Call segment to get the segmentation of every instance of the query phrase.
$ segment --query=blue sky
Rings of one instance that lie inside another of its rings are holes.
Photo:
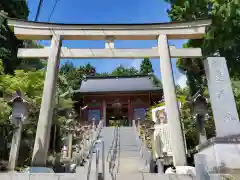
[[[142,23],[165,22],[170,21],[166,12],[169,6],[169,5],[162,0],[122,0],[118,1],[108,0],[59,0],[55,10],[51,18],[50,22],[63,23],[104,23]],[[71,60],[75,66],[79,66],[89,62],[96,67],[97,72],[109,72],[116,68],[120,64],[126,67],[130,67],[132,66],[138,68],[141,62],[141,59],[100,59],[80,59],[78,60]],[[157,45],[157,41],[116,41],[115,46],[117,48],[150,48]],[[62,45],[71,48],[104,48],[104,41],[64,41]],[[38,21],[48,21],[51,12],[55,2],[55,0],[43,0],[43,6]],[[39,0],[28,0],[28,4],[30,11],[29,20],[34,20]],[[174,74],[176,83],[184,85],[185,78],[176,68],[176,59],[172,60]],[[156,75],[161,79],[160,66],[160,59],[152,59],[152,64]],[[179,49],[185,41],[181,40],[169,41],[170,45],[174,45]],[[49,42],[41,42],[45,45],[49,45]],[[68,60],[62,60],[61,64],[65,63]]]

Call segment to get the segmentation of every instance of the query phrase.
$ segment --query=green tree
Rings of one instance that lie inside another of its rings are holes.
[[[18,47],[22,46],[21,45],[21,42],[18,40],[17,39],[14,34],[10,29],[7,24],[7,18],[3,15],[1,15],[2,13],[0,12],[0,59],[4,60],[3,61],[4,69],[6,73],[13,73],[16,66],[18,66],[20,63],[17,58],[17,53]]]
[[[19,40],[15,37],[14,33],[10,27],[8,27],[7,20],[7,18],[15,18],[28,20],[27,19],[29,13],[26,0],[17,0],[19,1],[11,0],[2,0],[0,3],[0,59],[2,59],[4,64],[4,69],[6,73],[10,73],[13,74],[15,69],[22,69],[27,70],[36,69],[40,69],[44,68],[45,64],[42,60],[36,59],[19,59],[17,58],[17,54],[18,48],[24,47],[31,48],[40,48],[39,44],[38,46],[34,41],[27,40],[29,41],[23,41]]]
[[[154,71],[152,67],[152,64],[150,60],[148,59],[150,58],[144,58],[144,59],[141,64],[140,67],[140,74],[147,75],[152,74]]]
[[[8,118],[10,114],[11,108],[6,104],[10,99],[15,92],[18,88],[23,94],[29,103],[29,116],[28,120],[24,126],[22,137],[22,142],[21,146],[25,149],[24,153],[20,155],[21,157],[19,161],[20,164],[25,162],[26,158],[31,157],[31,148],[33,147],[33,143],[35,135],[36,128],[39,110],[40,109],[41,97],[43,88],[43,84],[44,72],[42,71],[33,71],[25,72],[22,70],[16,70],[14,75],[6,74],[2,73],[0,80],[1,91],[0,91],[2,102],[0,102],[0,106],[4,108],[1,111],[4,115],[1,117],[2,133],[6,132],[7,129],[9,134],[8,142],[5,141],[5,146],[11,139],[11,132],[9,129],[9,120]],[[8,150],[6,147],[3,154],[8,154]],[[8,157],[4,156],[3,159]]]
[[[31,155],[33,148],[37,126],[38,118],[41,104],[43,87],[44,86],[45,70],[33,70],[26,72],[23,70],[15,70],[14,75],[8,74],[4,74],[3,69],[3,64],[1,60],[0,63],[0,111],[1,109],[0,116],[0,136],[7,138],[1,139],[5,148],[3,150],[0,148],[1,159],[7,159],[9,149],[5,146],[11,141],[12,129],[11,125],[8,118],[10,114],[11,110],[7,103],[12,96],[16,90],[20,90],[25,98],[29,103],[29,115],[27,120],[24,126],[22,134],[22,140],[21,144],[20,151],[19,165],[29,165],[31,159]],[[58,101],[56,111],[60,108],[71,108],[73,105],[71,98],[71,96],[64,96],[65,92],[58,87],[57,93]],[[59,115],[56,112],[54,117],[53,124],[57,124],[60,128],[63,122],[66,118]],[[61,134],[58,135],[60,136],[55,139],[58,141],[58,149],[54,148],[59,151],[60,149],[59,145],[62,138]],[[66,80],[60,76],[60,80],[63,84],[66,83],[61,81]]]
[[[240,28],[240,15],[239,13],[240,5],[237,1],[233,0],[226,1],[214,0],[207,1],[205,0],[196,1],[192,0],[166,0],[170,3],[171,7],[168,11],[169,16],[172,21],[184,21],[195,20],[201,18],[208,18],[212,20],[212,24],[207,30],[206,37],[202,40],[189,40],[185,45],[185,47],[202,47],[204,57],[218,53],[222,56],[226,57],[229,70],[231,77],[235,79],[239,79],[240,53],[240,46],[239,42],[240,36],[239,32]],[[180,58],[177,63],[179,68],[185,70],[188,79],[188,83],[190,88],[190,92],[193,96],[199,88],[204,89],[205,85],[205,79],[203,67],[203,63],[201,59],[186,59]]]
[[[101,73],[96,73],[96,76],[109,76],[109,73],[108,72],[105,72]]]
[[[61,83],[64,81],[59,81],[59,83],[60,89],[61,89],[66,92],[70,86],[73,90],[76,90],[80,88],[81,82],[85,77],[86,76],[95,76],[96,74],[96,72],[95,67],[94,67],[90,64],[89,63],[85,65],[79,67],[75,67],[72,62],[69,62],[69,61],[60,67],[60,70],[59,75],[64,76],[66,80],[65,83]],[[66,85],[67,84],[69,85],[69,87]],[[67,83],[66,82],[67,80]]]
[[[27,5],[27,1],[25,0],[1,0],[0,5],[0,11],[3,11],[7,13],[9,17],[14,18],[27,19],[29,12]]]
[[[119,66],[115,69],[112,71],[111,75],[114,76],[128,76],[137,75],[139,74],[138,70],[132,67],[130,68],[126,68],[121,65]]]
[[[15,67],[18,69],[23,69],[25,71],[37,70],[41,70],[45,68],[47,64],[47,61],[45,60],[35,58],[31,59],[33,58],[28,58],[26,59],[19,59],[20,63],[19,66]],[[23,41],[23,44],[24,48],[43,48],[45,47],[41,45],[36,43],[35,41],[30,40],[27,40]]]
[[[152,64],[149,58],[144,58],[144,59],[141,64],[140,67],[140,72],[138,72],[142,75],[146,75],[150,76],[154,85],[158,87],[162,87],[161,81],[158,79],[154,73],[154,71],[152,65]]]

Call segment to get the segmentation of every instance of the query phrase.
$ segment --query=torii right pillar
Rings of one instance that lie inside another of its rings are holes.
[[[169,126],[171,135],[171,141],[173,156],[173,162],[175,166],[183,166],[187,165],[186,156],[186,151],[184,139],[182,129],[178,104],[176,96],[175,86],[173,74],[172,69],[170,53],[169,48],[167,35],[163,34],[158,36],[158,50],[160,57],[160,64],[162,79],[162,81],[164,96],[166,104],[166,108]]]

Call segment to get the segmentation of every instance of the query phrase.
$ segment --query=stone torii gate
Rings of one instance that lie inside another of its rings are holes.
[[[172,139],[172,148],[174,160],[174,165],[186,165],[186,153],[181,125],[178,104],[176,99],[175,86],[171,63],[171,58],[183,57],[188,58],[197,58],[202,57],[202,52],[200,48],[186,48],[178,49],[174,47],[168,46],[168,39],[200,39],[204,36],[206,26],[211,24],[211,20],[200,20],[189,22],[166,23],[144,24],[61,24],[34,22],[14,19],[8,19],[8,25],[14,28],[14,32],[17,38],[23,40],[51,40],[51,46],[39,49],[34,49],[20,48],[18,51],[18,58],[39,58],[46,59],[48,63],[45,80],[41,107],[36,135],[32,161],[32,165],[39,166],[43,166],[46,164],[49,141],[51,123],[53,112],[53,97],[55,97],[57,78],[59,67],[60,59],[69,58],[73,59],[90,58],[142,58],[146,57],[153,58],[161,58],[160,64],[162,77],[162,82],[171,135]],[[62,40],[105,40],[105,49],[70,49],[61,47]],[[114,48],[114,40],[158,40],[158,46],[148,49],[120,49]]]

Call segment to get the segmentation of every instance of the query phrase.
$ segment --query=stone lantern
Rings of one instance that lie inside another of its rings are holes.
[[[13,97],[9,102],[8,104],[12,107],[12,113],[10,117],[9,118],[11,122],[14,126],[14,130],[13,134],[11,147],[9,159],[9,168],[10,170],[14,170],[17,163],[18,156],[21,139],[23,124],[25,121],[28,114],[28,103],[22,96],[20,91],[16,91],[16,93]]]
[[[72,156],[72,149],[73,135],[75,128],[75,121],[74,123],[75,117],[75,112],[73,110],[69,110],[67,115],[68,119],[66,123],[68,127],[67,126],[68,130],[68,158],[71,158]]]
[[[199,91],[193,96],[192,100],[193,110],[193,116],[194,116],[196,120],[196,124],[199,134],[199,142],[200,144],[205,142],[206,140],[207,142],[206,132],[204,126],[204,124],[205,118],[208,113],[207,103],[207,99],[204,97],[200,91]]]

